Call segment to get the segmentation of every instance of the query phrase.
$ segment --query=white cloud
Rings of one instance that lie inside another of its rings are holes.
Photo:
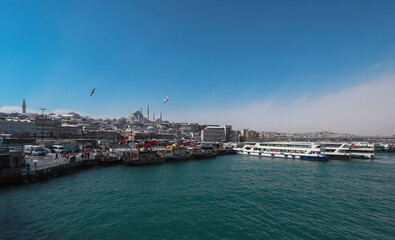
[[[22,107],[20,106],[4,106],[0,108],[0,112],[11,113],[16,113],[14,112],[22,113]],[[28,108],[25,110],[29,113],[38,113],[38,111],[31,109]]]
[[[316,131],[327,130],[364,135],[391,135],[395,134],[395,76],[377,79],[356,85],[331,94],[318,97],[312,97],[308,94],[288,104],[280,104],[269,101],[257,101],[251,104],[244,106],[238,106],[225,109],[219,109],[206,112],[173,113],[169,117],[175,121],[184,121],[205,123],[231,124],[236,128],[248,128],[256,130],[298,132]]]
[[[54,113],[58,115],[65,115],[72,112],[77,113],[81,115],[84,115],[82,114],[84,113],[75,111],[68,109],[57,109],[59,110],[51,111],[51,113]]]
[[[0,112],[11,113],[16,113],[14,112],[21,113],[22,111],[22,107],[20,106],[4,106],[0,108]],[[60,115],[69,114],[67,113],[73,112],[83,115],[83,113],[81,112],[75,111],[68,109],[56,109],[58,110],[50,111],[46,110],[45,112],[46,114],[53,113]],[[27,108],[26,112],[29,113],[41,113],[41,111]]]

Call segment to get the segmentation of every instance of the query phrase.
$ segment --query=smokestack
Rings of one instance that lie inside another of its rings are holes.
[[[160,112],[160,121],[162,121],[162,112]]]
[[[147,104],[147,118],[149,121],[149,104]]]
[[[153,121],[155,121],[155,114],[153,114]]]

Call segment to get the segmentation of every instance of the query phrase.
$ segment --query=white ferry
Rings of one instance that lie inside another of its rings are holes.
[[[374,145],[366,143],[340,143],[328,142],[319,143],[325,148],[325,155],[330,159],[348,160],[352,158],[361,159],[373,159],[374,157]]]
[[[350,148],[347,146],[350,144],[346,143],[326,142],[322,142],[324,143],[320,143],[322,147],[326,148],[325,149],[325,153],[329,160],[350,160],[351,158]]]
[[[312,143],[292,142],[264,142],[262,143],[249,143],[245,145],[241,148],[235,148],[236,153],[241,154],[257,156],[268,157],[288,158],[292,159],[313,160],[323,161],[327,161],[328,159],[325,154],[325,149],[322,148],[321,145]]]
[[[373,159],[374,157],[374,144],[364,143],[352,143],[351,145],[350,143],[351,157],[351,158],[366,159]]]

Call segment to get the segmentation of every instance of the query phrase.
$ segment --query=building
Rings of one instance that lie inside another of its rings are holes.
[[[207,126],[205,129],[201,130],[201,140],[207,142],[224,142],[226,139],[226,132],[224,127],[218,126]]]
[[[245,140],[249,142],[254,142],[259,140],[259,133],[255,131],[250,130],[246,133]]]
[[[137,122],[138,122],[142,123],[145,119],[143,115],[142,114],[141,109],[140,111],[136,111],[131,114],[128,118],[128,122],[129,124],[133,124]]]
[[[156,133],[138,132],[125,133],[125,132],[121,134],[123,136],[121,137],[127,138],[127,139],[132,141],[139,140],[151,139],[155,137],[156,137]]]
[[[230,125],[226,125],[224,126],[225,134],[225,142],[234,142],[233,135],[234,137],[234,132],[232,130],[232,126]]]
[[[113,130],[89,130],[89,138],[96,139],[107,139],[116,140],[121,138],[121,134],[120,133]]]
[[[248,133],[249,129],[242,129],[241,131],[241,135],[242,137],[246,137],[247,133]]]
[[[60,136],[66,138],[78,138],[83,136],[83,131],[81,126],[68,124],[64,124],[60,126]]]
[[[218,126],[220,125],[208,125],[202,130],[201,131],[201,140],[207,142],[234,142],[235,140],[234,135],[235,137],[234,131],[232,131],[232,126],[230,125]]]
[[[17,135],[22,136],[28,136],[35,137],[37,132],[35,123],[29,120],[23,119],[25,120],[23,120],[8,118],[9,119],[4,119],[0,120],[0,133]]]
[[[59,137],[60,133],[60,129],[59,128],[60,122],[57,120],[53,120],[49,118],[43,117],[36,117],[35,119],[35,123],[37,128],[37,132],[36,137],[44,137],[42,138],[51,137]]]

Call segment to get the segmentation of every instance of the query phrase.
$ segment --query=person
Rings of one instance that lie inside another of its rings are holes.
[[[37,162],[34,162],[34,165],[36,171],[37,166]]]
[[[56,153],[55,158],[56,159],[58,159],[58,153]]]
[[[68,161],[69,157],[69,154],[67,152],[66,154],[66,158]]]
[[[30,171],[30,165],[31,164],[27,163],[27,171]]]

